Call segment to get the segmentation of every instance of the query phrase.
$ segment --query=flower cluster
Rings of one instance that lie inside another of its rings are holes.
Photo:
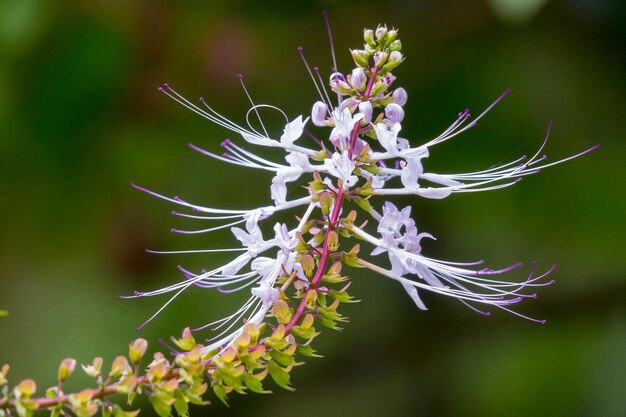
[[[431,258],[422,253],[422,238],[435,239],[430,233],[419,231],[408,207],[399,209],[390,201],[379,201],[379,196],[412,195],[441,200],[453,194],[494,190],[518,184],[522,178],[589,152],[597,147],[552,163],[541,155],[549,136],[531,158],[522,157],[492,168],[464,173],[429,173],[424,163],[432,148],[470,129],[508,93],[508,89],[474,119],[468,109],[459,113],[455,121],[438,136],[422,144],[401,134],[408,94],[396,84],[395,69],[405,60],[397,30],[381,25],[374,30],[365,29],[363,49],[350,50],[355,67],[347,73],[338,71],[328,25],[334,66],[326,83],[318,67],[309,67],[302,48],[297,48],[319,96],[309,115],[291,118],[276,106],[255,104],[240,75],[239,79],[251,105],[246,115],[246,127],[236,124],[213,109],[202,97],[198,107],[165,83],[159,91],[210,121],[233,132],[249,145],[283,149],[284,161],[272,161],[231,140],[223,140],[221,154],[191,144],[190,148],[219,161],[273,173],[269,194],[274,204],[248,209],[224,209],[201,206],[176,197],[170,198],[133,184],[138,189],[179,206],[175,215],[211,222],[209,226],[195,230],[172,230],[177,233],[194,234],[229,228],[240,245],[236,247],[153,253],[189,253],[232,252],[236,255],[222,266],[197,272],[180,267],[184,279],[167,287],[147,292],[137,292],[129,298],[171,294],[169,298],[144,325],[153,319],[190,286],[228,293],[242,291],[250,295],[241,307],[226,317],[185,329],[182,339],[174,339],[175,367],[160,354],[149,367],[146,376],[115,384],[115,391],[137,392],[136,386],[150,386],[150,398],[160,416],[170,416],[173,405],[181,415],[186,415],[186,402],[201,402],[204,377],[223,402],[230,391],[266,392],[260,383],[268,373],[280,387],[289,388],[289,370],[299,364],[295,355],[315,356],[310,344],[318,334],[316,324],[334,329],[346,319],[337,311],[341,303],[354,301],[348,293],[350,282],[342,273],[342,265],[370,270],[400,283],[420,310],[427,309],[419,294],[424,290],[454,298],[485,316],[491,306],[534,321],[543,321],[521,315],[510,307],[524,299],[537,297],[531,289],[553,283],[544,279],[555,267],[536,275],[535,266],[519,283],[500,280],[495,277],[520,267],[521,263],[498,269],[485,268],[482,261],[466,263]],[[26,383],[12,399],[0,400],[0,411],[11,403],[23,415],[43,405],[27,401],[34,390]],[[285,120],[283,132],[271,136],[259,113],[260,108],[276,110]],[[293,225],[277,222],[269,235],[261,229],[275,213],[301,208]],[[91,416],[93,393],[74,396],[76,414]],[[309,181],[302,196],[291,197],[288,185],[304,177]],[[360,243],[371,245],[373,259],[383,259],[383,266],[361,257]],[[101,361],[84,369],[99,376]],[[192,333],[208,334],[205,341],[198,345]],[[123,363],[119,375],[132,375]],[[356,209],[369,219],[360,219]],[[52,405],[68,403],[61,399]],[[101,382],[101,390],[109,389]]]

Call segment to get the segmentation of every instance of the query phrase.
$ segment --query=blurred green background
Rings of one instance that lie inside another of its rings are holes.
[[[470,105],[475,115],[509,86],[513,92],[471,132],[434,150],[425,167],[433,172],[460,172],[487,167],[537,149],[550,119],[555,123],[547,152],[552,161],[601,143],[600,151],[529,178],[518,186],[492,193],[456,195],[442,201],[404,199],[398,204],[411,204],[419,227],[440,238],[424,245],[426,254],[450,260],[485,259],[493,267],[536,260],[541,267],[557,262],[556,285],[541,290],[539,299],[518,306],[521,312],[549,320],[544,327],[499,311],[487,319],[450,300],[424,295],[429,311],[420,312],[397,284],[360,271],[353,271],[353,294],[364,301],[344,308],[351,320],[343,332],[324,331],[316,347],[325,356],[293,371],[294,393],[277,390],[272,396],[233,395],[230,409],[218,404],[192,410],[193,415],[249,416],[626,416],[626,327],[624,231],[625,186],[619,167],[624,167],[624,112],[626,108],[626,2],[618,0],[362,1],[254,1],[210,2],[17,0],[0,2],[0,308],[11,313],[0,320],[0,363],[10,362],[12,380],[35,376],[41,387],[53,384],[59,360],[70,355],[85,364],[98,354],[108,360],[125,351],[138,326],[166,299],[120,300],[117,295],[158,288],[181,279],[176,264],[198,269],[223,263],[219,256],[160,256],[144,254],[144,248],[179,249],[223,247],[229,232],[194,237],[172,235],[168,229],[193,225],[168,213],[175,207],[131,189],[131,180],[168,195],[178,195],[203,205],[240,208],[268,204],[270,176],[214,162],[186,147],[188,141],[214,151],[230,133],[198,117],[157,92],[156,87],[166,81],[192,99],[201,96],[240,123],[249,107],[234,75],[240,71],[257,101],[278,105],[292,117],[309,112],[316,95],[295,50],[302,44],[310,61],[327,72],[331,65],[321,10],[330,11],[340,69],[352,68],[347,48],[362,45],[361,30],[381,22],[399,28],[407,60],[395,73],[410,95],[403,128],[407,136],[422,141],[445,129],[459,111]],[[221,316],[247,295],[227,296],[193,289],[139,334],[152,342]]]

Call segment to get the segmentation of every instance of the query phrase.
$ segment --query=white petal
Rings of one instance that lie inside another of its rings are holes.
[[[428,310],[427,308],[419,296],[416,288],[412,285],[406,282],[402,281],[401,283],[405,290],[408,294],[413,300],[418,308],[422,310]]]

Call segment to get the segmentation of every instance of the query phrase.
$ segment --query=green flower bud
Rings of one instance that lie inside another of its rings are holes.
[[[400,40],[396,40],[392,42],[391,43],[388,49],[393,52],[394,51],[401,51],[402,46]]]
[[[368,66],[369,54],[364,50],[350,50],[353,59],[356,65],[360,67],[366,67]]]
[[[65,358],[61,363],[58,369],[58,381],[60,384],[64,383],[67,378],[72,374],[75,368],[76,364],[76,360],[71,358]]]
[[[319,194],[319,202],[323,213],[327,216],[330,214],[330,210],[333,200],[333,199],[330,193],[326,191],[325,191]]]
[[[364,35],[363,37],[365,42],[370,46],[375,47],[376,45],[376,43],[374,39],[374,31],[371,29],[364,29]]]
[[[391,71],[397,67],[404,59],[402,55],[399,51],[395,51],[391,52],[388,58],[387,62],[383,67],[383,71],[387,72]]]
[[[386,44],[389,44],[393,42],[396,38],[398,34],[397,30],[393,29],[387,32]]]

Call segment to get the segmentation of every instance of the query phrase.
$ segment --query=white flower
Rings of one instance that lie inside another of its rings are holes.
[[[424,171],[421,163],[421,159],[426,155],[424,153],[419,155],[415,155],[407,158],[403,161],[400,162],[401,172],[401,182],[406,188],[410,190],[419,188],[418,180],[422,175]]]
[[[343,185],[344,189],[354,186],[358,182],[358,177],[352,174],[355,168],[355,163],[348,157],[347,152],[335,152],[330,159],[324,159],[324,165],[328,173],[343,181]]]
[[[401,129],[401,125],[398,123],[394,123],[389,126],[383,123],[379,123],[373,126],[376,133],[378,139],[381,145],[388,153],[393,154],[398,153],[398,134]]]
[[[296,140],[302,136],[303,130],[305,126],[309,119],[308,116],[303,122],[301,114],[295,119],[291,122],[290,122],[285,126],[283,135],[281,136],[280,141],[283,145],[291,145]]]
[[[277,245],[283,253],[283,254],[288,255],[296,245],[296,241],[295,237],[291,236],[286,224],[282,223],[276,223],[274,227],[275,235],[275,241]]]
[[[353,116],[347,107],[342,110],[335,109],[333,112],[333,119],[335,123],[335,126],[330,135],[330,140],[332,144],[339,147],[344,150],[346,150],[351,133],[356,123],[358,123],[364,117],[362,113],[357,113]]]
[[[252,288],[251,291],[252,294],[260,299],[265,307],[271,307],[278,299],[280,294],[278,290],[272,286],[265,282],[261,282],[258,287]]]
[[[367,101],[359,103],[358,108],[360,113],[363,114],[363,120],[367,123],[371,123],[372,117],[373,109],[372,105],[370,101]]]

